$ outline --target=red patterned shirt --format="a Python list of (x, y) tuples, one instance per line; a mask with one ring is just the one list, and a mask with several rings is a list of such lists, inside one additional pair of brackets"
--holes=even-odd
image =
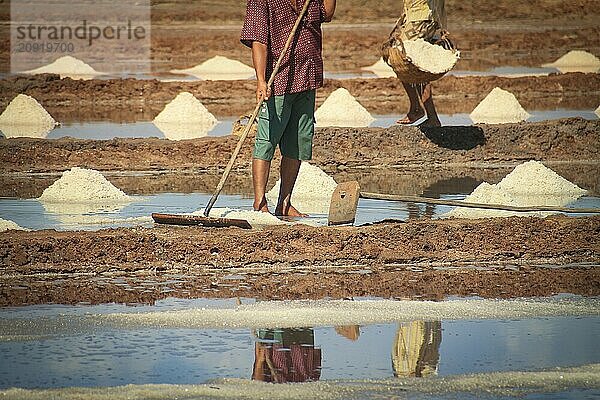
[[(296, 93), (321, 87), (323, 82), (322, 38), (321, 23), (325, 21), (325, 12), (323, 0), (311, 0), (308, 10), (300, 25), (276, 76), (272, 90), (274, 95), (282, 95), (288, 93)], [(269, 79), (271, 74), (298, 16), (298, 12), (292, 7), (291, 0), (247, 0), (247, 10), (241, 34), (241, 42), (248, 47), (252, 47), (252, 42), (257, 41), (267, 45), (267, 65), (265, 79)], [(307, 0), (297, 0), (297, 6), (300, 11)]]

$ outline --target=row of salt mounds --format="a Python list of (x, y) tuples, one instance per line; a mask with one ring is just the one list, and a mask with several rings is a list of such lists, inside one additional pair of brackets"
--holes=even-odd
[(385, 78), (396, 77), (396, 75), (392, 67), (391, 67), (385, 62), (383, 58), (381, 58), (374, 64), (366, 67), (362, 67), (361, 70), (371, 72), (380, 78)]
[(407, 57), (411, 60), (412, 64), (424, 71), (436, 74), (446, 73), (454, 68), (460, 57), (460, 53), (456, 51), (448, 50), (441, 46), (432, 44), (422, 39), (404, 41), (403, 43)]
[(165, 137), (171, 140), (178, 140), (193, 139), (207, 136), (210, 131), (215, 127), (218, 122), (214, 115), (208, 111), (204, 105), (192, 94), (188, 92), (181, 92), (169, 103), (164, 108), (155, 118), (153, 122), (165, 135)]
[(574, 72), (595, 73), (600, 71), (600, 59), (594, 55), (585, 51), (574, 50), (569, 52), (558, 59), (555, 62), (547, 64), (543, 64), (542, 67), (549, 68), (556, 68), (562, 73)]
[(344, 88), (339, 88), (331, 93), (321, 106), (315, 111), (316, 127), (367, 127), (375, 120), (369, 112), (351, 95), (349, 91)]
[(480, 102), (470, 115), (470, 118), (476, 123), (496, 124), (507, 123), (516, 123), (525, 121), (531, 116), (520, 104), (513, 94), (500, 88), (496, 87)]
[(28, 71), (23, 72), (27, 74), (42, 74), (46, 73), (51, 74), (58, 74), (62, 78), (68, 77), (74, 79), (91, 79), (105, 73), (96, 71), (95, 69), (81, 60), (71, 56), (62, 56), (50, 64)]
[(187, 69), (174, 69), (169, 72), (176, 74), (185, 74), (194, 76), (204, 80), (239, 80), (252, 78), (255, 74), (255, 69), (239, 61), (230, 59), (222, 56), (216, 56), (194, 67)]
[(45, 138), (50, 131), (58, 124), (54, 119), (34, 98), (24, 94), (19, 94), (12, 100), (4, 111), (0, 116), (0, 130), (4, 133), (6, 137), (26, 137)]
[[(537, 206), (566, 206), (588, 192), (572, 183), (537, 161), (528, 161), (518, 166), (495, 186), (483, 181), (464, 201), (474, 203), (493, 204), (522, 207)], [(458, 207), (443, 215), (443, 217), (468, 218), (484, 218), (518, 216), (547, 216), (553, 214), (548, 212), (529, 213), (500, 210), (476, 209)]]
[[(291, 203), (301, 212), (311, 214), (328, 214), (332, 195), (337, 185), (334, 179), (319, 168), (307, 162), (302, 162), (298, 176), (292, 194)], [(279, 194), (281, 181), (279, 179), (271, 190), (266, 194), (267, 200), (273, 205), (277, 205)]]
[(3, 232), (9, 230), (29, 230), (20, 226), (14, 222), (9, 220), (7, 220), (0, 218), (0, 232)]

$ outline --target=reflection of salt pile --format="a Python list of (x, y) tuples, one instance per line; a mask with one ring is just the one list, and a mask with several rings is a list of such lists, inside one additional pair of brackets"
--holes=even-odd
[(552, 63), (542, 65), (542, 67), (556, 68), (563, 73), (572, 72), (582, 72), (587, 73), (589, 72), (594, 73), (600, 71), (600, 59), (594, 55), (585, 51), (581, 51), (575, 50), (576, 51), (571, 51), (559, 58), (559, 59)]
[(381, 78), (396, 77), (394, 70), (381, 58), (374, 64), (366, 67), (362, 67), (360, 70), (369, 71), (376, 75), (376, 76)]
[(218, 121), (204, 106), (194, 95), (188, 92), (182, 92), (176, 98), (166, 105), (164, 109), (156, 117), (153, 122), (165, 135), (168, 139), (175, 140), (193, 139), (207, 136), (210, 131), (214, 128)]
[(501, 123), (518, 123), (526, 120), (531, 116), (523, 108), (513, 94), (509, 92), (496, 87), (479, 104), (470, 115), (470, 118), (476, 123), (496, 124)]
[(403, 42), (407, 57), (411, 60), (412, 64), (419, 68), (420, 70), (436, 74), (450, 71), (456, 64), (459, 58), (459, 53), (451, 50), (446, 50), (441, 46), (432, 44), (422, 39), (418, 39), (414, 40), (408, 40)]
[[(586, 191), (573, 184), (539, 162), (535, 161), (529, 161), (518, 166), (500, 182), (494, 186), (484, 182), (473, 191), (464, 201), (473, 203), (492, 204), (522, 207), (535, 206), (565, 206), (581, 197)], [(443, 215), (443, 217), (468, 218), (484, 218), (518, 216), (546, 216), (552, 213), (546, 212), (527, 213), (499, 210), (477, 209), (458, 207)]]
[(68, 77), (75, 79), (90, 79), (96, 76), (103, 75), (104, 73), (96, 71), (93, 67), (78, 59), (71, 56), (64, 56), (59, 58), (50, 64), (43, 67), (23, 72), (29, 74), (42, 74), (46, 73), (53, 74), (59, 74), (61, 78)]
[[(319, 168), (303, 161), (292, 195), (292, 204), (301, 212), (312, 214), (328, 214), (332, 194), (337, 186), (336, 182), (332, 178)], [(272, 189), (266, 195), (268, 201), (272, 204), (276, 204), (279, 196), (280, 183), (279, 179)]]
[[(258, 211), (248, 210), (238, 210), (227, 208), (213, 208), (210, 213), (210, 217), (219, 218), (240, 219), (248, 221), (253, 228), (258, 229), (274, 225), (285, 225), (290, 223), (283, 221), (272, 214)], [(193, 214), (202, 214), (204, 210), (199, 210)]]
[(248, 79), (253, 77), (255, 73), (255, 69), (239, 61), (230, 59), (222, 56), (216, 56), (194, 67), (187, 69), (175, 69), (170, 71), (171, 73), (192, 75), (205, 80), (229, 80)]
[(0, 129), (6, 137), (28, 137), (45, 138), (50, 131), (58, 124), (47, 111), (33, 98), (24, 94), (18, 94), (9, 104), (5, 110), (0, 116)]
[(130, 197), (122, 191), (110, 183), (100, 172), (93, 170), (75, 167), (70, 170), (63, 172), (62, 176), (42, 193), (39, 199), (43, 204), (47, 212), (54, 214), (80, 214), (110, 211), (118, 211), (132, 200)]
[(0, 218), (0, 232), (3, 232), (9, 230), (29, 230), (20, 226), (14, 222), (9, 220), (7, 220)]
[(348, 127), (364, 127), (368, 126), (375, 120), (367, 110), (344, 88), (339, 88), (330, 94), (330, 95), (318, 109), (315, 113), (316, 122), (316, 126), (321, 127), (329, 126)]

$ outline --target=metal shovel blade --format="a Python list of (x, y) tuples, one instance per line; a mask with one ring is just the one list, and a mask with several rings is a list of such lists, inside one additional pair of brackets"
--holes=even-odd
[(191, 215), (167, 214), (153, 213), (152, 217), (155, 223), (169, 225), (192, 226), (215, 227), (237, 227), (245, 229), (250, 229), (252, 228), (249, 222), (241, 219), (219, 218), (207, 217), (199, 215)]
[(333, 226), (347, 224), (353, 224), (355, 220), (359, 198), (360, 198), (360, 187), (359, 182), (354, 181), (338, 184), (332, 196), (329, 210), (328, 223), (329, 226)]

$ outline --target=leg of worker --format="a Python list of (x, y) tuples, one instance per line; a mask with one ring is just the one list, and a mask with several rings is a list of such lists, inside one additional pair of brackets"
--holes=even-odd
[(442, 125), (441, 124), (434, 104), (432, 90), (432, 86), (429, 82), (424, 88), (422, 96), (423, 103), (428, 119), (421, 125), (424, 126), (438, 127)]
[(426, 114), (421, 105), (421, 101), (417, 87), (411, 84), (403, 82), (402, 83), (407, 94), (410, 102), (409, 112), (407, 113), (406, 117), (397, 121), (397, 123), (402, 124), (409, 124), (413, 123), (421, 118)]
[(266, 197), (266, 186), (268, 181), (271, 163), (270, 161), (253, 158), (252, 166), (254, 197), (253, 209), (256, 211), (269, 212)]
[(300, 167), (302, 161), (309, 161), (312, 157), (312, 145), (314, 133), (314, 124), (315, 90), (308, 91), (296, 94), (288, 123), (284, 132), (280, 145), (282, 156), (280, 194), (276, 211), (276, 215), (282, 215), (296, 217), (304, 217), (307, 215), (298, 211), (292, 204), (291, 199), (293, 190), (296, 182)]

